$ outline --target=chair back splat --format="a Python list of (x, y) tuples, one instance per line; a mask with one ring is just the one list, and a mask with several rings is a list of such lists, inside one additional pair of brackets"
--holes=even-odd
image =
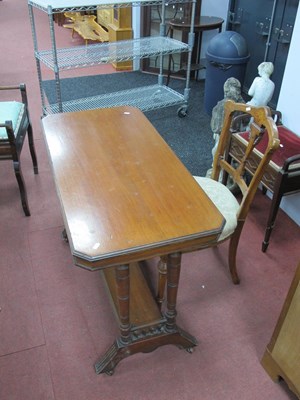
[[(245, 104), (235, 103), (229, 100), (225, 103), (224, 125), (220, 137), (219, 145), (217, 149), (213, 164), (212, 179), (219, 180), (222, 169), (225, 173), (225, 176), (230, 175), (234, 184), (238, 186), (242, 194), (238, 218), (240, 220), (245, 220), (259, 184), (265, 171), (265, 169), (271, 158), (275, 150), (279, 147), (279, 143), (277, 127), (271, 115), (269, 107), (255, 107)], [(248, 114), (250, 118), (248, 146), (239, 163), (234, 163), (228, 156), (231, 144), (232, 132), (232, 122), (237, 112)], [(253, 163), (253, 153), (263, 136), (267, 136), (267, 146), (264, 154), (259, 163), (255, 166), (256, 171), (248, 184), (245, 178), (245, 173), (249, 165)]]

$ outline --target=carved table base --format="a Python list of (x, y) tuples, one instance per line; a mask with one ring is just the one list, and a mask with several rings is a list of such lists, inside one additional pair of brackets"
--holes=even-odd
[(156, 327), (152, 327), (148, 330), (144, 330), (141, 332), (134, 331), (132, 334), (132, 341), (128, 344), (122, 343), (122, 339), (117, 339), (105, 354), (95, 363), (95, 370), (97, 374), (104, 373), (112, 375), (117, 364), (125, 358), (140, 352), (146, 353), (154, 351), (157, 348), (161, 346), (170, 344), (175, 345), (181, 349), (184, 349), (191, 353), (197, 344), (197, 342), (195, 338), (176, 326), (175, 331), (173, 332), (167, 332), (165, 325)]
[(176, 303), (180, 272), (181, 262), (181, 253), (175, 253), (165, 257), (167, 272), (167, 299), (165, 316), (160, 312), (161, 304), (156, 302), (153, 296), (142, 271), (139, 264), (135, 263), (128, 265), (122, 265), (114, 268), (110, 268), (103, 271), (104, 277), (116, 311), (119, 320), (120, 336), (100, 359), (95, 363), (95, 369), (97, 374), (104, 373), (112, 375), (117, 364), (122, 360), (127, 357), (140, 352), (146, 353), (152, 351), (161, 346), (171, 344), (191, 352), (193, 348), (197, 345), (196, 339), (176, 325)]

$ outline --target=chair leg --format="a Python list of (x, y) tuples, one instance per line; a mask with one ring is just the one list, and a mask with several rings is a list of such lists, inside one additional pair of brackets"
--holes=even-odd
[(25, 184), (21, 169), (20, 162), (21, 161), (15, 161), (13, 162), (14, 168), (14, 170), (17, 181), (18, 184), (21, 197), (22, 206), (25, 214), (26, 216), (30, 216), (29, 203), (28, 205), (27, 194)]
[(156, 301), (160, 310), (161, 310), (164, 299), (166, 285), (167, 277), (167, 256), (161, 256), (158, 265), (158, 279), (157, 294)]
[(278, 212), (280, 203), (283, 196), (283, 192), (284, 191), (280, 190), (280, 185), (278, 185), (278, 189), (274, 191), (271, 206), (267, 223), (267, 226), (264, 239), (262, 243), (262, 252), (266, 252), (266, 251), (268, 247), (270, 238), (273, 228), (275, 224), (275, 220)]
[(235, 284), (239, 284), (240, 280), (237, 271), (236, 265), (236, 261), (237, 249), (242, 229), (244, 223), (240, 223), (240, 226), (237, 226), (237, 227), (234, 234), (230, 239), (229, 248), (229, 252), (228, 259), (229, 269), (231, 276), (232, 282)]
[(263, 184), (262, 189), (262, 194), (265, 195), (266, 195), (267, 191), (267, 189)]
[(28, 135), (28, 140), (30, 152), (33, 164), (34, 172), (36, 174), (38, 174), (38, 167), (37, 160), (34, 143), (33, 136), (32, 126), (30, 122), (29, 123), (27, 131)]

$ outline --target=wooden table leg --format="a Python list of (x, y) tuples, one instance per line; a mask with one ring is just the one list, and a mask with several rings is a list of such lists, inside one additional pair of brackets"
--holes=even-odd
[(158, 274), (157, 295), (156, 300), (160, 310), (162, 309), (162, 305), (165, 299), (165, 292), (167, 277), (167, 256), (161, 256), (157, 267), (158, 269)]
[(116, 268), (116, 275), (117, 291), (119, 308), (120, 328), (120, 334), (121, 332), (120, 341), (122, 344), (127, 345), (130, 341), (130, 319), (129, 312), (130, 290), (130, 282), (129, 269), (129, 265), (123, 265), (125, 266), (120, 266)]
[[(123, 265), (115, 268), (115, 275), (117, 295), (117, 304), (119, 319), (120, 333), (120, 337), (116, 339), (112, 346), (108, 350), (95, 364), (95, 369), (97, 374), (104, 373), (112, 375), (118, 363), (125, 358), (139, 352), (150, 352), (161, 346), (171, 344), (191, 352), (193, 347), (197, 345), (196, 339), (176, 325), (176, 305), (181, 263), (181, 253), (176, 253), (167, 257), (167, 276), (168, 280), (167, 289), (167, 310), (165, 315), (152, 322), (136, 326), (130, 323), (130, 269), (128, 265)], [(153, 303), (157, 310), (157, 305), (153, 298)]]
[(176, 314), (177, 316), (176, 308), (177, 296), (179, 280), (180, 276), (181, 264), (181, 253), (175, 253), (168, 256), (167, 263), (167, 306), (166, 317), (167, 321), (166, 325), (166, 329), (169, 333), (176, 329)]
[(130, 282), (129, 265), (122, 265), (115, 268), (115, 274), (117, 290), (117, 295), (119, 312), (120, 328), (120, 336), (109, 349), (106, 353), (95, 365), (95, 369), (97, 374), (104, 372), (109, 375), (112, 375), (117, 364), (124, 358), (130, 354), (126, 349), (130, 341), (130, 317), (129, 313), (130, 291)]
[(176, 318), (177, 314), (176, 307), (178, 288), (180, 275), (181, 265), (181, 253), (174, 253), (167, 256), (167, 301), (166, 322), (165, 329), (167, 333), (170, 333), (169, 339), (169, 343), (185, 349), (189, 352), (192, 352), (193, 347), (197, 345), (197, 340), (192, 336), (177, 326), (176, 322)]

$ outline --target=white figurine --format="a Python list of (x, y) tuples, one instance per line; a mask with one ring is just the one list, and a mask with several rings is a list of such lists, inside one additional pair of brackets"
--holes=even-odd
[(255, 78), (248, 92), (248, 93), (252, 98), (247, 104), (255, 106), (266, 106), (272, 98), (275, 86), (274, 82), (270, 78), (274, 70), (273, 62), (262, 62), (258, 67), (258, 71), (259, 77)]

